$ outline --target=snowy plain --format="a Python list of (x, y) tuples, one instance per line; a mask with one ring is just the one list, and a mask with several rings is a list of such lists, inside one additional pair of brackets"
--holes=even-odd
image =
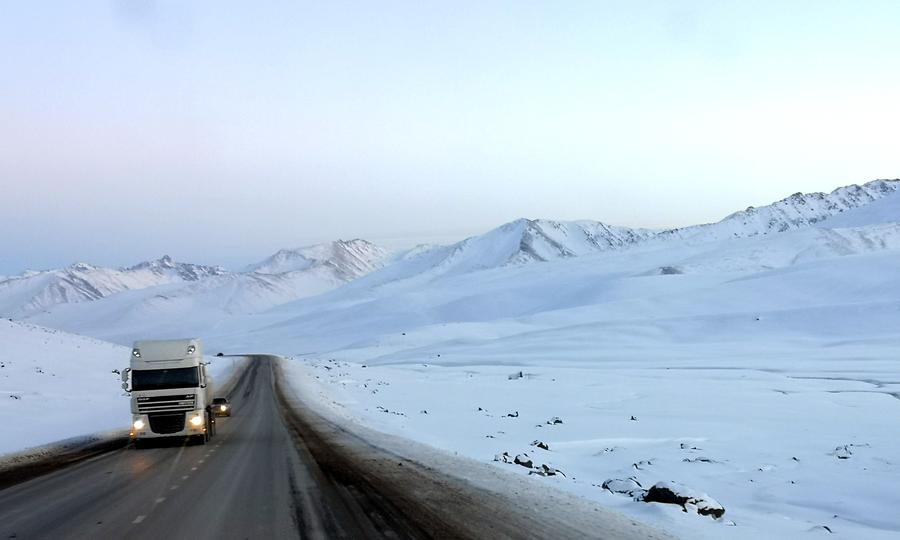
[[(286, 368), (299, 391), (351, 422), (478, 460), (526, 477), (537, 492), (550, 485), (620, 510), (685, 538), (898, 538), (900, 529), (900, 345), (900, 183), (881, 183), (789, 198), (770, 206), (735, 213), (719, 223), (659, 233), (586, 222), (517, 221), (451, 246), (415, 248), (384, 266), (323, 294), (302, 298), (257, 285), (257, 276), (224, 278), (126, 291), (96, 300), (48, 307), (26, 320), (128, 345), (132, 339), (202, 335), (209, 353), (272, 353), (291, 357)], [(632, 478), (645, 489), (660, 481), (675, 482), (714, 497), (727, 511), (717, 520), (670, 505), (644, 503), (600, 488), (606, 480)], [(494, 459), (505, 452), (563, 472), (554, 476), (535, 475), (536, 469)], [(89, 367), (99, 386), (128, 357), (117, 353), (117, 362)], [(128, 412), (114, 379), (109, 402), (91, 404)], [(35, 343), (19, 331), (3, 335), (2, 343)], [(72, 347), (49, 351), (54, 358), (83, 358)], [(40, 380), (20, 376), (20, 389), (40, 388)], [(227, 290), (214, 285), (226, 278)]]

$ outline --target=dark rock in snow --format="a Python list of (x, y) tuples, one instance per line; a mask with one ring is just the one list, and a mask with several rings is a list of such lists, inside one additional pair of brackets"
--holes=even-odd
[(703, 457), (698, 457), (694, 458), (683, 458), (682, 462), (693, 463), (718, 463), (718, 461), (709, 458)]
[(698, 514), (712, 517), (716, 519), (721, 518), (725, 511), (724, 507), (714, 499), (705, 493), (699, 492), (673, 482), (658, 482), (647, 491), (643, 498), (643, 502), (654, 502), (679, 505), (686, 513), (689, 508), (696, 509)]
[(663, 266), (658, 269), (658, 275), (679, 275), (684, 273), (680, 268), (672, 266)]
[(636, 417), (632, 415), (630, 418), (630, 421), (637, 421), (637, 418)]
[(560, 476), (567, 477), (564, 473), (558, 469), (549, 466), (545, 464), (543, 464), (528, 473), (541, 476)]
[(548, 450), (549, 451), (550, 449), (548, 444), (542, 441), (538, 440), (534, 440), (531, 444), (531, 445), (544, 450)]
[(532, 460), (527, 454), (523, 453), (515, 456), (514, 463), (520, 465), (531, 469), (534, 465)]
[(493, 461), (497, 461), (510, 464), (514, 463), (512, 456), (507, 452), (504, 451), (502, 454), (496, 454)]
[(515, 413), (509, 413), (506, 415), (507, 417), (516, 418), (519, 416), (519, 412), (517, 411), (513, 412)]
[(636, 500), (642, 500), (647, 490), (643, 488), (641, 484), (633, 477), (625, 479), (608, 479), (602, 483), (602, 489), (609, 491), (612, 493), (626, 495), (635, 499)]
[(558, 417), (554, 417), (552, 418), (546, 422), (546, 424), (551, 425), (561, 424), (564, 422)]
[(524, 375), (522, 371), (519, 371), (512, 374), (508, 375), (508, 379), (511, 380), (515, 380), (523, 378)]
[(849, 459), (853, 454), (850, 448), (854, 445), (844, 445), (836, 447), (832, 454), (839, 459)]

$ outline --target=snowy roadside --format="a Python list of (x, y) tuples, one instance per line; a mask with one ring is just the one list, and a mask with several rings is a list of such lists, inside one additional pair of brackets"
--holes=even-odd
[[(890, 377), (892, 366), (880, 362), (849, 363), (831, 377), (805, 373), (802, 361), (794, 372), (779, 373), (767, 367), (704, 366), (702, 362), (682, 370), (654, 364), (610, 363), (588, 367), (544, 366), (443, 366), (424, 364), (373, 366), (327, 358), (295, 359), (284, 363), (296, 390), (317, 407), (349, 422), (431, 447), (430, 461), (439, 468), (448, 452), (488, 464), (504, 472), (497, 479), (515, 475), (537, 497), (561, 488), (589, 504), (599, 504), (683, 537), (741, 539), (825, 534), (833, 538), (897, 538), (900, 520), (894, 510), (900, 498), (893, 480), (900, 471), (900, 452), (895, 435), (900, 427), (900, 383), (874, 381)], [(657, 482), (674, 482), (722, 504), (726, 512), (719, 520), (698, 514), (696, 505), (650, 504), (633, 500)]]
[[(70, 452), (81, 452), (94, 446), (110, 444), (126, 435), (131, 418), (128, 395), (121, 388), (120, 370), (128, 365), (130, 348), (39, 326), (2, 319), (0, 324), (0, 402), (0, 469)], [(223, 381), (229, 380), (241, 362), (230, 358), (207, 357), (214, 378)]]
[[(306, 367), (288, 358), (279, 365), (289, 384), (287, 400), (296, 411), (308, 410), (324, 419), (329, 427), (322, 432), (332, 430), (343, 435), (331, 443), (347, 455), (359, 454), (359, 440), (365, 449), (365, 458), (359, 458), (362, 471), (379, 461), (379, 457), (389, 456), (393, 468), (395, 460), (402, 467), (405, 461), (410, 469), (420, 468), (428, 473), (423, 483), (442, 484), (441, 492), (464, 493), (461, 505), (474, 504), (482, 510), (494, 507), (518, 526), (531, 526), (539, 528), (528, 532), (532, 535), (565, 538), (572, 537), (622, 539), (659, 539), (674, 538), (669, 531), (654, 527), (628, 516), (529, 477), (517, 476), (459, 453), (451, 452), (410, 439), (374, 429), (359, 423), (328, 396), (327, 390)], [(435, 502), (427, 492), (426, 485), (406, 486), (413, 491), (418, 502), (426, 508)], [(447, 506), (440, 506), (441, 511), (447, 512)], [(448, 517), (451, 521), (461, 516)]]

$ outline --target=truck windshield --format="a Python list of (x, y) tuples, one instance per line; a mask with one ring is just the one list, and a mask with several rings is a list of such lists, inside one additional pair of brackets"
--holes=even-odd
[(199, 371), (198, 367), (190, 367), (186, 368), (165, 369), (149, 370), (132, 370), (132, 390), (150, 390), (172, 388), (195, 387), (199, 387)]

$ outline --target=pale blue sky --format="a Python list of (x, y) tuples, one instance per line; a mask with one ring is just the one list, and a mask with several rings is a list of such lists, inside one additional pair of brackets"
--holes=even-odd
[(255, 260), (279, 248), (340, 237), (422, 237), (479, 232), (516, 218), (595, 219), (622, 225), (661, 227), (716, 220), (744, 206), (763, 204), (797, 191), (823, 190), (900, 174), (897, 128), (900, 120), (900, 1), (722, 2), (280, 2), (87, 1), (5, 2), (0, 20), (0, 218), (0, 275), (80, 261), (119, 265), (166, 253), (193, 262), (236, 264)]

